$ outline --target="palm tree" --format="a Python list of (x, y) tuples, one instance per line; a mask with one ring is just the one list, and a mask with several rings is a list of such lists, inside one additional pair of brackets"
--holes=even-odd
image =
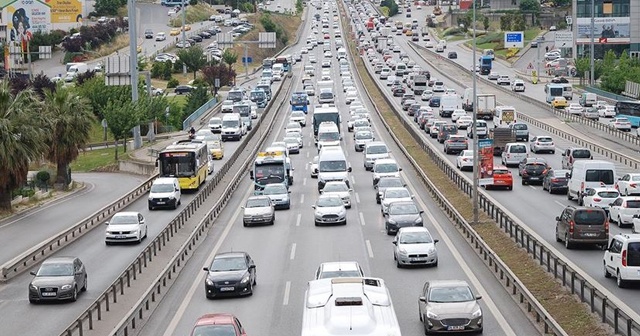
[(23, 186), (26, 181), (30, 162), (40, 159), (47, 149), (47, 123), (42, 113), (42, 105), (34, 91), (30, 89), (12, 93), (8, 82), (5, 78), (0, 84), (0, 210), (11, 210), (12, 190)]
[(94, 119), (89, 101), (67, 88), (59, 87), (54, 91), (45, 89), (44, 102), (46, 106), (45, 114), (50, 124), (50, 131), (47, 143), (49, 147), (46, 158), (57, 165), (57, 173), (55, 182), (66, 185), (71, 182), (70, 175), (69, 164), (78, 157), (80, 150), (84, 148), (89, 138), (92, 122)]

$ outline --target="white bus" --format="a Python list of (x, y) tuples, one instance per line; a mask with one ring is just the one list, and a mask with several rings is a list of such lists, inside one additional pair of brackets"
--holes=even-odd
[(306, 293), (301, 336), (327, 336), (348, 335), (371, 336), (400, 336), (401, 332), (389, 293), (382, 278), (356, 277), (354, 278), (332, 278), (309, 281)]

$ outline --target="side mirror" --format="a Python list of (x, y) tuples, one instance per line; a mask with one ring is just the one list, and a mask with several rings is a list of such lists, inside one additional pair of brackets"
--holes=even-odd
[(156, 160), (154, 164), (156, 168), (157, 166), (158, 168), (158, 160)]
[(245, 206), (241, 206), (241, 209), (245, 209)]
[(555, 219), (556, 221), (560, 221), (560, 217), (558, 216), (556, 216)]
[(399, 171), (402, 171), (402, 168), (399, 168)]
[(311, 205), (311, 206), (314, 210), (316, 207), (315, 205)]
[(477, 297), (476, 295), (476, 300), (479, 300), (483, 298), (481, 297), (483, 296), (479, 295)]
[(29, 273), (34, 276), (36, 275), (36, 271), (30, 271)]
[(413, 199), (415, 196), (413, 195), (409, 196)]
[(393, 246), (394, 245), (397, 245), (397, 241), (392, 241)]
[(561, 152), (561, 156), (565, 156), (567, 155), (563, 152), (562, 154)]
[(255, 269), (256, 268), (255, 264), (253, 264), (249, 266), (249, 269)]
[(571, 178), (571, 173), (566, 173), (565, 176), (567, 178)]
[(350, 165), (347, 170), (348, 172), (352, 172), (352, 168)]
[(419, 299), (420, 302), (426, 302), (426, 298), (424, 296), (420, 296)]
[(439, 239), (434, 239), (434, 244), (438, 243), (439, 241)]
[(109, 221), (107, 221), (106, 220), (105, 225), (109, 225)]
[(424, 210), (420, 210), (419, 213), (422, 214), (424, 213)]
[(290, 195), (291, 191), (290, 190), (287, 191)]
[(145, 221), (143, 218), (140, 222), (140, 224), (144, 224), (145, 222)]
[(203, 267), (203, 271), (209, 272), (207, 271), (209, 271), (209, 268), (207, 267)]

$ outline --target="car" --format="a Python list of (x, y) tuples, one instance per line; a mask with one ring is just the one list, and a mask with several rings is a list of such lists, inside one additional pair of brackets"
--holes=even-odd
[(421, 95), (421, 100), (424, 101), (428, 101), (433, 97), (434, 93), (432, 90), (424, 90), (422, 94)]
[(451, 116), (451, 120), (454, 122), (455, 122), (462, 116), (467, 116), (467, 112), (465, 110), (461, 109), (456, 109), (452, 112)]
[(500, 188), (505, 188), (508, 190), (513, 190), (513, 179), (511, 171), (505, 166), (501, 165), (496, 165), (493, 169), (493, 183), (484, 185), (486, 190)]
[(507, 75), (501, 75), (496, 79), (496, 83), (499, 85), (505, 85), (509, 86), (511, 85), (511, 81), (509, 76)]
[(180, 33), (180, 29), (176, 28), (174, 28), (170, 30), (170, 36), (178, 36)]
[(244, 296), (253, 294), (253, 288), (256, 284), (256, 266), (249, 253), (238, 251), (226, 252), (216, 254), (213, 259), (209, 267), (202, 268), (207, 274), (205, 280), (205, 295), (207, 299), (226, 296)]
[(436, 246), (438, 239), (433, 239), (428, 229), (423, 227), (416, 227), (410, 226), (400, 228), (397, 233), (392, 242), (394, 246), (394, 259), (398, 268), (410, 265), (427, 265), (435, 267), (438, 265), (438, 256)]
[(640, 234), (619, 234), (614, 236), (606, 249), (603, 257), (604, 271), (605, 278), (616, 277), (616, 282), (618, 287), (622, 288), (626, 287), (629, 282), (635, 282), (640, 281)]
[(515, 79), (517, 80), (514, 80), (511, 86), (512, 91), (515, 92), (525, 92), (525, 84), (523, 80)]
[(536, 154), (542, 152), (547, 152), (555, 155), (555, 145), (551, 136), (534, 136), (530, 142), (530, 151)]
[(616, 116), (615, 106), (607, 105), (601, 106), (603, 107), (598, 108), (598, 113), (599, 117), (608, 118), (612, 118)]
[(620, 193), (616, 189), (612, 188), (585, 188), (583, 195), (583, 202), (584, 206), (589, 207), (596, 207), (604, 209), (606, 211), (608, 211), (610, 207), (610, 204), (620, 197)]
[(106, 222), (107, 228), (105, 234), (105, 244), (110, 245), (117, 242), (135, 242), (140, 243), (143, 239), (147, 237), (147, 225), (142, 214), (138, 212), (117, 212), (110, 220)]
[(400, 177), (382, 177), (379, 181), (375, 188), (376, 192), (376, 203), (379, 204), (381, 203), (381, 199), (384, 192), (387, 188), (400, 187), (405, 187), (405, 185)]
[(373, 164), (372, 173), (373, 171), (372, 178), (374, 188), (377, 183), (382, 177), (399, 177), (402, 169), (396, 161), (395, 159), (387, 158), (378, 158)]
[(568, 107), (568, 102), (566, 98), (564, 97), (554, 97), (554, 98), (551, 103), (551, 106), (554, 108), (559, 109), (563, 109), (567, 107)]
[(327, 262), (321, 263), (316, 271), (315, 276), (315, 280), (331, 278), (356, 277), (363, 277), (365, 276), (363, 271), (359, 264), (355, 261), (339, 261), (337, 262)]
[(565, 207), (561, 214), (555, 218), (556, 220), (555, 238), (557, 242), (564, 242), (565, 248), (570, 249), (576, 244), (594, 244), (603, 247), (607, 247), (609, 240), (609, 224), (606, 212), (600, 208), (592, 208), (569, 205)]
[(453, 331), (482, 333), (483, 327), (483, 314), (482, 309), (478, 303), (482, 296), (476, 296), (466, 281), (460, 280), (430, 280), (425, 283), (418, 299), (419, 309), (419, 317), (424, 326), (425, 333), (428, 334), (439, 332)]
[(633, 216), (640, 216), (640, 196), (621, 196), (611, 203), (610, 202), (609, 214), (609, 218), (610, 222), (617, 223), (619, 227), (623, 227), (625, 225), (633, 225)]
[(457, 59), (457, 53), (454, 51), (450, 51), (452, 52), (449, 52), (447, 57), (450, 59)]
[(249, 197), (242, 208), (243, 210), (243, 226), (247, 227), (256, 224), (265, 224), (274, 225), (275, 221), (275, 207), (268, 196), (260, 195), (254, 195)]
[(221, 133), (222, 127), (222, 118), (218, 117), (212, 117), (209, 121), (208, 125), (212, 133)]
[(43, 301), (76, 301), (80, 292), (85, 292), (87, 289), (87, 272), (85, 266), (78, 257), (66, 256), (59, 257), (50, 257), (43, 261), (37, 271), (31, 271), (30, 274), (34, 276), (28, 287), (28, 298), (30, 303), (35, 303)]
[(300, 153), (301, 143), (301, 138), (299, 138), (291, 136), (285, 136), (282, 141), (285, 142), (287, 148), (290, 154), (298, 154)]
[(178, 95), (189, 93), (194, 90), (194, 87), (190, 85), (179, 85), (175, 87), (174, 92)]
[(304, 86), (304, 90), (307, 95), (310, 96), (315, 96), (315, 89), (313, 85), (311, 84), (305, 84)]
[(426, 44), (425, 42), (425, 47), (431, 49), (429, 48), (434, 48), (435, 45), (433, 41), (427, 40)]
[(323, 60), (321, 63), (321, 67), (324, 68), (330, 68), (331, 66), (331, 60)]
[(314, 214), (314, 222), (316, 226), (327, 224), (336, 224), (347, 225), (347, 210), (341, 197), (335, 194), (331, 195), (320, 195), (312, 208), (315, 209)]
[(583, 111), (583, 107), (579, 104), (577, 103), (571, 103), (566, 109), (567, 112), (574, 115), (582, 115)]
[(599, 111), (597, 108), (593, 107), (585, 107), (582, 114), (583, 117), (589, 119), (593, 120), (598, 121), (600, 116)]
[(620, 117), (614, 117), (611, 121), (610, 123), (611, 127), (621, 131), (630, 132), (631, 130), (631, 123), (628, 118)]
[(192, 331), (190, 336), (220, 335), (231, 336), (247, 336), (245, 330), (237, 317), (231, 314), (225, 313), (216, 313), (212, 314), (207, 314), (198, 318)]
[(553, 25), (549, 27), (549, 31), (556, 31), (557, 29), (555, 25)]
[(351, 208), (351, 195), (352, 189), (350, 189), (346, 182), (342, 181), (327, 181), (320, 195), (336, 195), (340, 197), (344, 204), (345, 208)]
[(383, 215), (387, 214), (390, 204), (394, 202), (413, 201), (413, 195), (410, 194), (409, 190), (405, 187), (387, 187), (382, 194), (380, 198), (381, 200), (380, 205), (381, 203), (381, 211)]
[(466, 136), (462, 135), (457, 135), (453, 134), (448, 136), (444, 143), (444, 152), (447, 154), (455, 154), (468, 149), (468, 142)]
[(465, 130), (472, 125), (473, 121), (473, 117), (472, 116), (464, 115), (466, 116), (462, 116), (456, 121), (456, 125), (458, 129), (462, 129)]
[(568, 181), (567, 174), (571, 171), (562, 169), (550, 169), (544, 176), (542, 184), (542, 189), (547, 191), (551, 194), (557, 191), (560, 193), (566, 193), (568, 188)]
[(374, 141), (375, 139), (372, 132), (370, 131), (360, 131), (354, 133), (354, 147), (356, 152), (360, 152), (364, 151), (366, 143)]
[(155, 36), (155, 41), (165, 41), (166, 39), (166, 34), (163, 32), (158, 32)]
[(154, 37), (154, 35), (153, 30), (149, 29), (145, 29), (144, 33), (145, 39), (153, 39)]
[(456, 158), (456, 165), (462, 172), (466, 169), (473, 170), (474, 167), (473, 150), (464, 150), (460, 152)]
[(185, 24), (187, 25), (182, 26), (182, 30), (186, 31), (190, 31), (191, 30), (191, 26), (189, 24)]
[(313, 178), (317, 178), (318, 176), (318, 164), (319, 156), (315, 156), (311, 162), (309, 164), (310, 176)]
[(208, 148), (211, 154), (211, 158), (215, 160), (221, 160), (224, 156), (224, 147), (220, 137), (220, 141), (218, 141), (212, 142), (207, 144), (207, 148)]
[(268, 196), (271, 200), (274, 205), (275, 209), (290, 209), (290, 192), (284, 184), (278, 183), (269, 183), (271, 184), (266, 184), (263, 190), (259, 192), (259, 194)]
[(501, 76), (496, 72), (492, 71), (488, 74), (487, 79), (492, 80), (496, 80)]
[(640, 173), (628, 173), (619, 178), (614, 187), (624, 196), (640, 195)]
[(423, 224), (422, 214), (424, 211), (418, 209), (417, 205), (412, 201), (397, 201), (389, 203), (386, 213), (384, 214), (385, 220), (385, 230), (388, 235), (392, 235), (397, 233), (399, 229), (412, 226), (422, 226)]

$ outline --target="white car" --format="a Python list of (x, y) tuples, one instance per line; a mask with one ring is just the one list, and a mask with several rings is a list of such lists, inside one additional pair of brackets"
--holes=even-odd
[(309, 164), (310, 176), (313, 178), (317, 178), (318, 176), (318, 166), (319, 156), (315, 156), (311, 162)]
[(155, 37), (155, 41), (165, 41), (166, 39), (166, 34), (163, 32), (158, 32)]
[(500, 75), (496, 82), (499, 85), (511, 85), (511, 81), (508, 75)]
[(347, 91), (345, 95), (345, 100), (346, 104), (350, 104), (354, 101), (358, 99), (358, 94), (357, 90), (349, 90), (351, 91)]
[(463, 116), (467, 116), (467, 114), (465, 110), (461, 109), (456, 109), (452, 112), (451, 119), (454, 123), (455, 122), (461, 117)]
[(350, 189), (344, 181), (330, 181), (326, 183), (321, 194), (324, 195), (336, 195), (340, 197), (344, 204), (347, 209), (351, 207), (351, 195), (352, 189)]
[(394, 202), (409, 201), (413, 201), (413, 195), (410, 194), (409, 190), (405, 187), (394, 187), (390, 188), (386, 188), (383, 193), (381, 197), (381, 210), (383, 214), (386, 214), (388, 210), (390, 204)]
[(606, 117), (612, 118), (616, 116), (615, 106), (608, 105), (604, 105), (602, 106), (597, 108), (599, 117), (608, 118)]
[(424, 101), (429, 101), (433, 96), (433, 91), (431, 90), (424, 90), (421, 96), (421, 100)]
[(619, 234), (612, 238), (608, 247), (605, 251), (603, 258), (604, 268), (604, 275), (606, 278), (615, 277), (618, 287), (625, 287), (628, 281), (636, 281), (640, 280), (640, 267), (635, 263), (632, 264), (627, 261), (632, 260), (637, 260), (640, 249), (640, 235), (634, 234)]
[(576, 103), (571, 103), (565, 110), (574, 115), (582, 115), (583, 111), (583, 107), (580, 104)]
[(628, 118), (618, 117), (611, 120), (610, 125), (616, 129), (622, 131), (631, 131), (631, 124)]
[(315, 209), (314, 218), (315, 216), (315, 225), (317, 226), (321, 224), (338, 224), (347, 225), (347, 211), (341, 198), (336, 195), (320, 195), (315, 205), (311, 206)]
[(465, 115), (458, 118), (456, 122), (456, 125), (458, 129), (466, 129), (472, 125), (473, 121), (473, 120), (472, 116)]
[(620, 228), (624, 225), (629, 225), (633, 224), (633, 220), (634, 216), (640, 215), (640, 197), (636, 196), (624, 196), (616, 199), (615, 201), (611, 203), (609, 210), (609, 218), (610, 222), (617, 223)]
[(315, 280), (322, 279), (332, 278), (349, 277), (365, 277), (364, 273), (358, 263), (354, 261), (341, 261), (337, 262), (328, 262), (322, 263), (316, 271)]
[(140, 212), (118, 212), (106, 223), (107, 227), (105, 235), (105, 244), (110, 245), (117, 242), (129, 242), (134, 241), (140, 243), (147, 235), (147, 225), (144, 218)]
[(628, 173), (624, 175), (616, 182), (615, 187), (623, 196), (640, 195), (640, 173)]
[(426, 48), (434, 48), (434, 43), (431, 41), (427, 41), (425, 45)]
[(620, 195), (617, 189), (611, 188), (587, 188), (584, 193), (583, 200), (584, 206), (589, 207), (598, 207), (604, 210), (609, 210), (610, 204), (616, 200)]
[(497, 72), (491, 71), (487, 77), (487, 79), (492, 80), (498, 80), (498, 79), (500, 76)]
[(380, 79), (384, 79), (386, 80), (391, 73), (391, 69), (386, 67), (380, 71), (379, 77)]
[(234, 102), (231, 100), (225, 100), (222, 102), (221, 111), (223, 113), (229, 113), (233, 112), (233, 108)]
[(530, 146), (530, 150), (532, 153), (547, 152), (554, 154), (555, 152), (555, 145), (551, 136), (535, 136), (531, 139)]
[(473, 170), (474, 165), (473, 160), (473, 150), (462, 150), (456, 158), (456, 166), (461, 170), (470, 169), (468, 170)]

